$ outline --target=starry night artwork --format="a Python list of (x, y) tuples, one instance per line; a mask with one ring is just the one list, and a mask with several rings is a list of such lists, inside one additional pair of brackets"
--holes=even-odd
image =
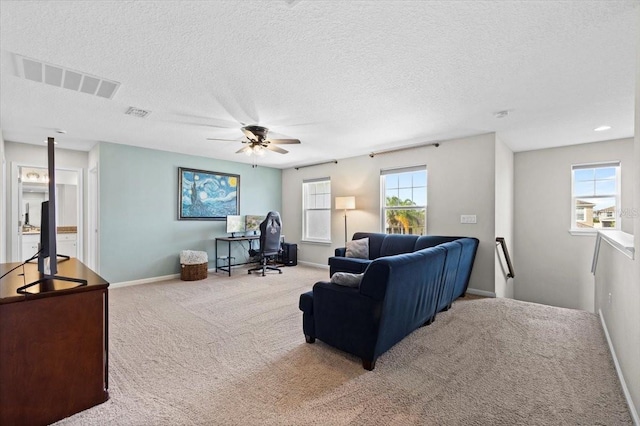
[(240, 176), (236, 175), (185, 168), (179, 168), (179, 186), (180, 190), (178, 220), (225, 220), (227, 215), (239, 215), (239, 198)]

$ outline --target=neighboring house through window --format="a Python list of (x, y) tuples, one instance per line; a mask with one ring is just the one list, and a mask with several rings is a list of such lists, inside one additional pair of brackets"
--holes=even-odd
[(381, 200), (382, 212), (381, 216), (382, 222), (381, 226), (382, 232), (390, 234), (408, 234), (425, 235), (427, 219), (427, 174), (426, 165), (408, 168), (381, 170)]
[(607, 163), (585, 164), (572, 166), (572, 215), (571, 230), (577, 232), (588, 232), (603, 228), (619, 229), (620, 224), (615, 217), (620, 205), (620, 162), (609, 162)]
[(327, 242), (331, 242), (331, 183), (329, 178), (322, 178), (318, 179), (303, 180), (303, 219), (302, 217), (303, 229), (302, 238), (304, 241)]

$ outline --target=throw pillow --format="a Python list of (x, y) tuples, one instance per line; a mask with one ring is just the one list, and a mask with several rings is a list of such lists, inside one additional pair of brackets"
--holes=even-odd
[(356, 240), (348, 241), (346, 244), (346, 257), (366, 259), (369, 259), (369, 238), (363, 238)]
[(349, 273), (343, 272), (335, 272), (331, 278), (331, 283), (348, 287), (352, 287), (356, 288), (359, 287), (364, 273), (358, 274)]

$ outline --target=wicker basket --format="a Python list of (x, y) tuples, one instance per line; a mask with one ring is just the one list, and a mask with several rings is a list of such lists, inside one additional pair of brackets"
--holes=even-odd
[(208, 263), (204, 263), (200, 264), (181, 264), (181, 280), (186, 281), (190, 281), (206, 279), (208, 275)]

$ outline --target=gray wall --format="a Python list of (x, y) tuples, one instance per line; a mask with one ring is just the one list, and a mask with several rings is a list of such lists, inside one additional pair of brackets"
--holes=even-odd
[[(344, 220), (342, 211), (332, 210), (332, 244), (324, 244), (301, 242), (302, 222), (302, 183), (304, 179), (331, 177), (332, 199), (337, 196), (354, 195), (356, 199), (356, 210), (348, 212), (348, 236), (358, 231), (380, 232), (380, 170), (426, 164), (428, 177), (428, 209), (427, 232), (431, 234), (471, 236), (480, 239), (480, 244), (470, 283), (470, 288), (494, 294), (495, 256), (495, 161), (496, 151), (494, 133), (477, 136), (445, 141), (438, 148), (430, 146), (370, 157), (368, 155), (339, 160), (338, 164), (330, 164), (296, 170), (288, 169), (283, 171), (283, 211), (288, 219), (283, 226), (288, 241), (298, 243), (298, 260), (326, 266), (328, 257), (332, 256), (335, 248), (344, 246)], [(460, 224), (460, 214), (477, 214), (477, 224)]]
[[(117, 283), (180, 273), (179, 254), (182, 249), (208, 251), (209, 266), (214, 268), (214, 237), (227, 235), (224, 221), (181, 221), (177, 220), (178, 202), (178, 167), (183, 167), (236, 174), (240, 174), (240, 214), (265, 214), (271, 210), (281, 210), (281, 170), (262, 167), (252, 168), (251, 165), (102, 142), (98, 148), (100, 195), (100, 274), (111, 282)], [(237, 246), (237, 258), (242, 257), (249, 248), (245, 246)], [(283, 214), (284, 224), (288, 219), (287, 215)]]
[[(571, 166), (575, 164), (617, 160), (621, 160), (622, 208), (631, 208), (633, 204), (633, 187), (632, 182), (634, 170), (632, 139), (618, 140), (515, 153), (515, 235), (514, 266), (517, 271), (515, 280), (515, 299), (589, 311), (594, 312), (594, 279), (590, 271), (596, 235), (571, 235), (569, 231), (571, 218)], [(633, 226), (632, 219), (622, 218), (622, 229), (630, 233)]]
[[(507, 249), (513, 264), (514, 246), (513, 236), (514, 218), (514, 153), (498, 138), (496, 138), (495, 183), (495, 236), (505, 238)], [(500, 247), (496, 246), (495, 279), (495, 292), (497, 297), (503, 297), (514, 298), (514, 278), (507, 278), (508, 272), (508, 268), (505, 255), (502, 251)]]

